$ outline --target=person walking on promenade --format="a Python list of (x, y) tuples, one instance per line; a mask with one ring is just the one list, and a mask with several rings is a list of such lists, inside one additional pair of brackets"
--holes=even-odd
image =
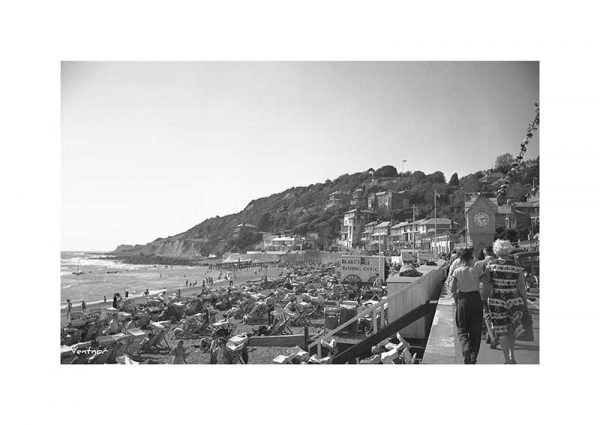
[(514, 248), (509, 240), (499, 240), (494, 241), (493, 250), (498, 258), (487, 265), (491, 287), (488, 302), (494, 332), (499, 339), (506, 364), (516, 364), (514, 353), (514, 346), (515, 340), (524, 330), (522, 324), (523, 312), (527, 310), (527, 298), (523, 268), (516, 265), (509, 255)]
[(81, 305), (82, 312), (85, 313), (86, 309), (86, 305), (85, 301), (82, 300)]
[(449, 287), (449, 280), (452, 275), (452, 274), (455, 269), (460, 263), (460, 257), (462, 253), (462, 249), (455, 249), (453, 253), (450, 258), (449, 263), (447, 279), (447, 284)]
[[(487, 300), (489, 296), (491, 287), (485, 283), (482, 288), (480, 293), (482, 298), (483, 314), (484, 323), (487, 331), (486, 336), (486, 341), (493, 350), (497, 347), (498, 341), (494, 331), (493, 330), (493, 326), (491, 320), (491, 316)], [(487, 265), (496, 259), (492, 245), (483, 249), (483, 259), (475, 263), (475, 266), (487, 272)]]
[(103, 296), (104, 302), (105, 304), (107, 301), (106, 295)]
[(113, 300), (112, 307), (116, 309), (118, 308), (118, 303), (117, 294), (115, 293), (113, 297)]
[(474, 267), (473, 260), (473, 250), (469, 248), (461, 252), (460, 262), (449, 278), (450, 282), (450, 293), (455, 300), (456, 308), (456, 323), (458, 331), (458, 336), (462, 349), (465, 364), (475, 364), (478, 356), (481, 340), (483, 316), (482, 304), (479, 289), (480, 280), (484, 277), (484, 270)]
[(70, 299), (67, 299), (67, 319), (70, 320), (71, 318), (72, 307), (72, 303), (71, 303)]

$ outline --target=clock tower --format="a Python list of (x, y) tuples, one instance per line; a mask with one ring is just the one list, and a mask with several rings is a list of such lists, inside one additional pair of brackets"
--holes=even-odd
[(467, 236), (467, 246), (474, 247), (474, 256), (477, 256), (482, 249), (493, 244), (495, 234), (497, 207), (492, 201), (482, 196), (478, 196), (471, 205), (465, 208), (465, 213)]

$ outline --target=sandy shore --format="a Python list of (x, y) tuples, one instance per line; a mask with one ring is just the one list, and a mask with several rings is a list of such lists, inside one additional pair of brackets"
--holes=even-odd
[[(251, 267), (253, 268), (243, 269), (236, 272), (236, 276), (234, 280), (234, 287), (246, 286), (248, 281), (257, 281), (265, 277), (265, 270), (259, 271), (259, 267)], [(165, 292), (167, 297), (174, 295), (180, 290), (182, 296), (189, 297), (193, 297), (201, 293), (202, 289), (200, 281), (196, 287), (183, 285), (157, 290), (150, 291), (150, 296), (156, 296)], [(86, 303), (88, 313), (93, 311), (100, 310), (112, 306), (112, 298), (107, 298), (107, 302), (100, 300)], [(287, 269), (281, 269), (272, 265), (267, 267), (266, 273), (269, 280), (277, 279), (292, 271)], [(205, 286), (208, 290), (220, 287), (228, 287), (229, 281), (224, 279), (218, 280), (216, 278), (212, 286)], [(128, 299), (132, 300), (137, 304), (146, 304), (147, 297), (142, 294), (130, 295)], [(67, 316), (66, 305), (61, 305), (61, 325), (67, 322)], [(72, 311), (76, 312), (81, 311), (81, 305), (78, 303), (73, 303), (72, 307)]]

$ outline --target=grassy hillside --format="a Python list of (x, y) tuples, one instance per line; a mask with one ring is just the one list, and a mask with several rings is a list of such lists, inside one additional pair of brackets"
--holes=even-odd
[[(242, 222), (257, 225), (262, 232), (290, 232), (304, 236), (308, 232), (318, 232), (323, 246), (326, 246), (338, 236), (344, 212), (350, 209), (349, 205), (325, 209), (329, 194), (335, 191), (351, 192), (360, 187), (364, 190), (365, 199), (370, 193), (390, 189), (398, 191), (406, 190), (410, 195), (410, 201), (417, 206), (417, 218), (433, 217), (433, 194), (435, 189), (442, 196), (438, 201), (438, 217), (449, 217), (460, 226), (464, 224), (464, 194), (468, 192), (494, 191), (498, 188), (493, 185), (485, 185), (479, 181), (486, 173), (504, 171), (499, 167), (481, 171), (459, 178), (454, 174), (448, 181), (440, 171), (428, 175), (419, 171), (398, 174), (394, 166), (385, 166), (379, 169), (342, 175), (333, 180), (304, 187), (294, 187), (270, 196), (250, 201), (243, 210), (235, 214), (207, 219), (183, 233), (165, 238), (160, 238), (146, 245), (119, 246), (115, 252), (120, 255), (182, 257), (190, 258), (218, 254), (231, 250), (243, 250), (254, 245), (257, 240), (245, 238), (234, 240), (233, 235), (234, 227)], [(523, 201), (535, 178), (539, 185), (539, 158), (524, 163), (508, 189), (508, 199)], [(412, 207), (392, 213), (377, 211), (379, 219), (412, 220)]]

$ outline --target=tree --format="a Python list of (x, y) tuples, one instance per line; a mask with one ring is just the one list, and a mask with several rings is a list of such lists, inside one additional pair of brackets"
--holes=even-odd
[(457, 187), (459, 186), (459, 182), (457, 173), (455, 172), (451, 177), (449, 182), (449, 186), (453, 187)]
[(397, 169), (394, 166), (388, 165), (382, 167), (375, 171), (374, 176), (374, 177), (378, 178), (383, 177), (397, 177), (398, 175)]
[(514, 158), (510, 153), (506, 153), (501, 155), (496, 158), (495, 166), (495, 170), (500, 172), (505, 173), (512, 167), (512, 163), (514, 162)]
[(422, 171), (416, 170), (418, 171), (413, 172), (411, 176), (414, 180), (416, 182), (420, 182), (425, 180), (426, 179), (426, 175)]
[(445, 177), (442, 171), (437, 171), (427, 176), (427, 179), (432, 183), (446, 183)]
[(260, 217), (258, 221), (257, 226), (260, 230), (264, 232), (269, 230), (272, 223), (272, 220), (269, 212), (264, 212)]

